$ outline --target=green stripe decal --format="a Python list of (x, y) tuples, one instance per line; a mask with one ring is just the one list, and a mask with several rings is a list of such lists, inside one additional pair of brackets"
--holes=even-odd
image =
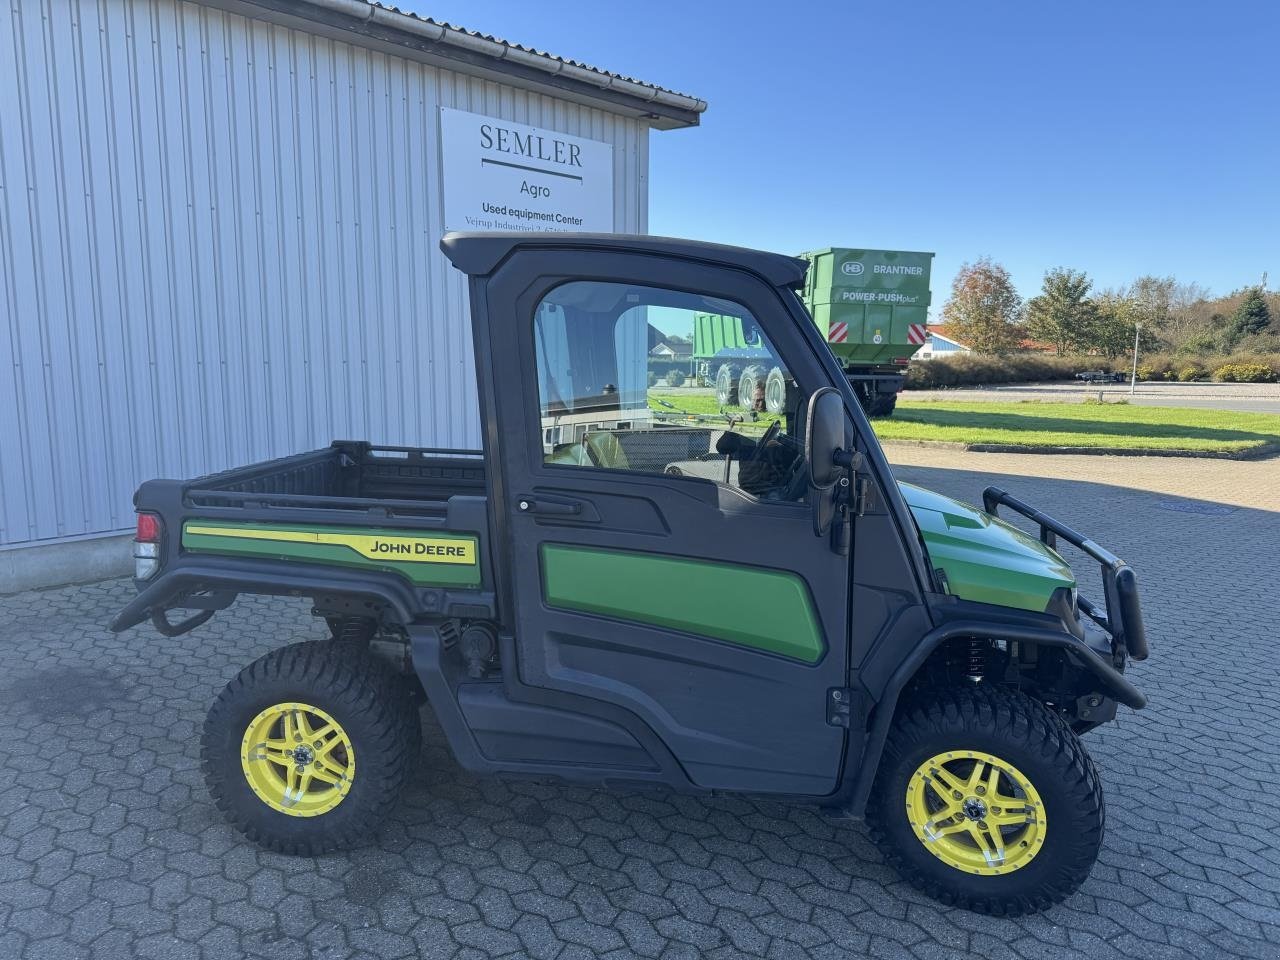
[(809, 591), (801, 578), (791, 572), (644, 553), (543, 543), (540, 550), (544, 600), (551, 608), (590, 613), (699, 635), (810, 663), (819, 662), (826, 649)]
[(183, 525), (182, 547), (189, 552), (254, 557), (391, 571), (400, 574), (415, 585), (472, 587), (480, 585), (479, 544), (475, 535), (430, 531), (392, 530), (377, 528), (297, 525), (240, 524), (216, 521), (190, 520)]

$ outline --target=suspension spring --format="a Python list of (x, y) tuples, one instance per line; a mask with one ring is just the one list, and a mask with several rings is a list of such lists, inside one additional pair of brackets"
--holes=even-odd
[(984, 641), (972, 637), (968, 642), (966, 665), (966, 677), (973, 682), (980, 682), (984, 677), (986, 662), (986, 645)]
[(378, 625), (376, 620), (369, 617), (348, 616), (340, 619), (332, 632), (334, 640), (340, 642), (366, 644), (374, 638)]

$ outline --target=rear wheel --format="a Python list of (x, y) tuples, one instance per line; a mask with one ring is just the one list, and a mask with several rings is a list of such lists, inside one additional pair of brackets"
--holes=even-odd
[(913, 885), (942, 902), (983, 913), (1012, 916), (1045, 909), (1073, 894), (1087, 877), (1098, 854), (1105, 826), (1102, 793), (1096, 769), (1073, 731), (1045, 706), (1015, 691), (985, 686), (969, 689), (927, 691), (902, 708), (887, 741), (867, 815), (873, 836), (885, 855)]
[(208, 790), (219, 808), (239, 831), (261, 846), (284, 854), (313, 855), (359, 843), (372, 836), (395, 804), (420, 745), (420, 724), (405, 682), (384, 663), (354, 644), (306, 641), (273, 651), (242, 670), (215, 701), (204, 724), (202, 764)]
[(738, 403), (741, 408), (749, 411), (755, 409), (755, 403), (758, 393), (763, 400), (766, 372), (763, 367), (757, 364), (753, 364), (748, 366), (743, 370), (738, 382)]
[(772, 414), (784, 414), (788, 408), (788, 390), (786, 377), (779, 367), (774, 367), (768, 373), (765, 383), (765, 405), (766, 411)]
[(737, 370), (732, 364), (725, 363), (718, 368), (715, 381), (715, 386), (717, 403), (722, 407), (728, 407), (736, 405), (738, 401), (738, 393)]

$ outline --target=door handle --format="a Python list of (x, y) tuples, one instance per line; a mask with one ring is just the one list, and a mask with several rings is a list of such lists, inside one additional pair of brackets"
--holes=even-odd
[(581, 514), (583, 505), (580, 501), (537, 499), (531, 496), (522, 496), (517, 498), (516, 506), (519, 513), (566, 516), (575, 516)]

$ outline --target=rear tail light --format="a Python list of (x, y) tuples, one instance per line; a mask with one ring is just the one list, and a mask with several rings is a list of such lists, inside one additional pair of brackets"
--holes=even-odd
[(159, 567), (160, 546), (163, 530), (162, 522), (156, 514), (138, 512), (133, 554), (135, 561), (135, 578), (141, 580), (148, 579), (156, 573)]
[(137, 516), (137, 522), (135, 540), (140, 543), (157, 543), (161, 540), (162, 524), (158, 515), (151, 513), (145, 513), (139, 512)]

